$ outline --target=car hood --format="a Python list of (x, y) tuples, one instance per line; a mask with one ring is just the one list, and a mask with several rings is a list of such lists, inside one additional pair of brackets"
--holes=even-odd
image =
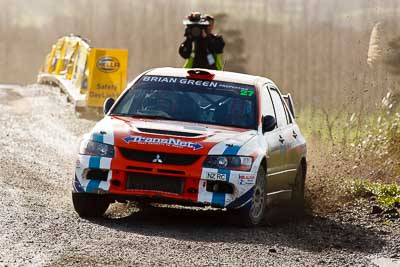
[(108, 116), (96, 124), (91, 134), (93, 140), (101, 140), (102, 142), (121, 147), (148, 151), (163, 152), (199, 154), (206, 155), (210, 153), (215, 154), (223, 153), (228, 154), (225, 148), (230, 147), (229, 151), (237, 151), (258, 133), (256, 130), (252, 130), (204, 124), (197, 124), (186, 122), (135, 118), (116, 116)]

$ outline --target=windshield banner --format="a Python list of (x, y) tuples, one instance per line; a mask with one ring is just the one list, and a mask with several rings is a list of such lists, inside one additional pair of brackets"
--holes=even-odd
[[(142, 77), (141, 82), (162, 83), (188, 85), (203, 87), (209, 88), (226, 89), (239, 90), (241, 96), (252, 96), (254, 93), (254, 86), (250, 85), (235, 83), (219, 81), (195, 80), (182, 77), (155, 76), (146, 75)], [(247, 91), (253, 92), (248, 94)]]

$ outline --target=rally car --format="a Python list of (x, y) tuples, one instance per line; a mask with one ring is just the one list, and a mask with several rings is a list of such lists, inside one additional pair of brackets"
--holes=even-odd
[(127, 88), (116, 101), (110, 98), (103, 103), (105, 116), (81, 142), (76, 166), (72, 197), (75, 210), (82, 217), (102, 216), (110, 204), (116, 201), (130, 201), (164, 203), (225, 208), (239, 214), (239, 218), (245, 225), (258, 225), (263, 223), (268, 203), (274, 199), (286, 199), (299, 206), (303, 203), (306, 172), (306, 143), (295, 120), (293, 104), (290, 95), (282, 96), (276, 85), (267, 78), (230, 72), (199, 69), (156, 68), (139, 75)]

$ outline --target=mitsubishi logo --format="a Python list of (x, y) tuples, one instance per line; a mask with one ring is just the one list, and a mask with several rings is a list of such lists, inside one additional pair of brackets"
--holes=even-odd
[(155, 156), (157, 157), (152, 160), (153, 163), (157, 163), (162, 164), (163, 162), (159, 154), (158, 154)]

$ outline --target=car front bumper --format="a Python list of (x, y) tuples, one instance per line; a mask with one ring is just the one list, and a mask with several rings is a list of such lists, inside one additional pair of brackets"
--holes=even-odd
[(149, 200), (154, 202), (171, 203), (198, 206), (205, 206), (209, 205), (222, 208), (239, 208), (249, 203), (253, 195), (252, 191), (255, 183), (257, 171), (248, 172), (202, 168), (202, 160), (191, 166), (168, 165), (153, 163), (136, 162), (122, 158), (108, 158), (96, 156), (78, 155), (73, 186), (73, 193), (82, 193), (101, 194), (110, 199), (119, 201), (130, 200)]

